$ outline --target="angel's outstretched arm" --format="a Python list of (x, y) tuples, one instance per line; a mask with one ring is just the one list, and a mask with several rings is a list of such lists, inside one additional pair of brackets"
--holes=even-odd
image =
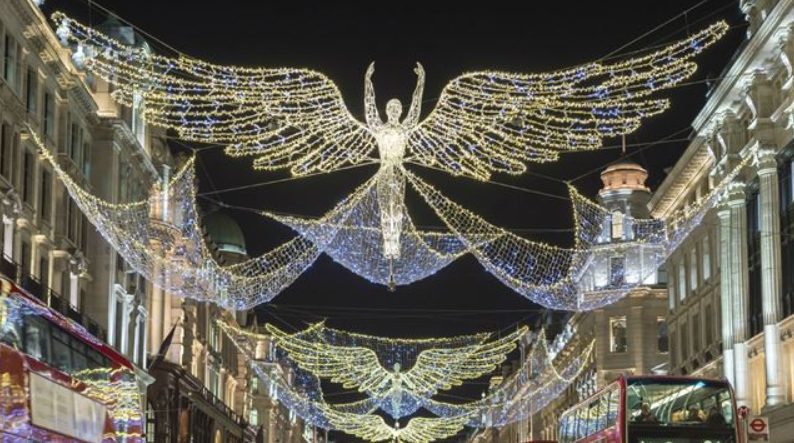
[(365, 76), (365, 117), (367, 123), (370, 128), (377, 128), (383, 125), (378, 112), (374, 89), (371, 78), (374, 72), (374, 62), (372, 62), (367, 69)]
[(413, 94), (411, 106), (403, 124), (408, 127), (415, 127), (419, 122), (425, 78), (425, 72), (421, 64), (417, 62), (417, 65), (414, 71), (418, 76), (416, 88)]

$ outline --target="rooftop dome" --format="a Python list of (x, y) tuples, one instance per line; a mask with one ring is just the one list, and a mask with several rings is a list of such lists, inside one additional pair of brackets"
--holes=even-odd
[(603, 187), (600, 192), (601, 194), (615, 190), (621, 190), (642, 191), (651, 192), (645, 183), (649, 174), (641, 165), (631, 162), (621, 162), (608, 166), (601, 174), (601, 178), (603, 183)]
[(247, 255), (245, 240), (242, 230), (236, 221), (221, 211), (213, 211), (205, 216), (203, 219), (205, 229), (208, 236), (217, 247), (219, 252)]
[(142, 49), (151, 53), (151, 49), (147, 41), (131, 26), (122, 22), (115, 15), (110, 15), (107, 19), (96, 27), (99, 31), (108, 36), (123, 43), (134, 47), (138, 49)]

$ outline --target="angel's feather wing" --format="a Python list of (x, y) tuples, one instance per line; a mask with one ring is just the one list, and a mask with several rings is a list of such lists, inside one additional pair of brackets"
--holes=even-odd
[(339, 411), (327, 406), (323, 411), (332, 427), (337, 430), (353, 435), (368, 441), (375, 442), (391, 440), (395, 437), (395, 430), (386, 424), (382, 417), (370, 414), (358, 414)]
[(444, 418), (426, 418), (420, 417), (411, 419), (405, 427), (396, 431), (397, 437), (400, 442), (411, 443), (426, 443), (451, 437), (461, 431), (470, 418), (464, 414), (463, 416)]
[(593, 63), (558, 72), (526, 75), (502, 72), (474, 72), (457, 77), (445, 87), (435, 109), (410, 135), (409, 148), (414, 162), (443, 169), (452, 174), (487, 179), (492, 172), (521, 173), (526, 169), (525, 162), (542, 162), (556, 159), (561, 151), (595, 149), (601, 147), (604, 138), (629, 133), (635, 130), (643, 119), (662, 112), (670, 106), (668, 100), (649, 98), (655, 91), (676, 86), (697, 70), (692, 58), (727, 32), (727, 23), (719, 22), (687, 39), (645, 56), (614, 64)]
[(412, 368), (403, 375), (403, 382), (410, 391), (419, 396), (431, 396), (440, 390), (446, 390), (463, 383), (463, 381), (477, 378), (492, 371), (506, 359), (507, 355), (515, 349), (518, 341), (527, 332), (527, 328), (523, 327), (514, 332), (496, 340), (488, 341), (462, 347), (441, 349), (429, 349), (421, 352)]
[(238, 156), (256, 156), (255, 167), (261, 169), (290, 168), (293, 174), (302, 175), (314, 172), (334, 170), (345, 165), (362, 163), (376, 144), (368, 129), (350, 114), (336, 85), (324, 75), (307, 69), (279, 69), (249, 68), (216, 65), (185, 57), (167, 57), (153, 54), (146, 49), (126, 45), (60, 14), (54, 14), (54, 20), (59, 27), (58, 34), (83, 49), (86, 69), (110, 83), (115, 88), (113, 95), (121, 104), (143, 106), (144, 119), (151, 124), (174, 130), (185, 140), (227, 145), (227, 154)]
[(327, 378), (334, 382), (342, 384), (344, 388), (376, 394), (386, 390), (390, 387), (391, 376), (380, 364), (375, 352), (366, 348), (351, 346), (340, 346), (324, 344), (319, 345), (312, 341), (304, 339), (298, 334), (289, 334), (267, 323), (266, 328), (270, 334), (275, 345), (287, 353), (290, 359), (294, 361), (298, 366), (320, 378)]

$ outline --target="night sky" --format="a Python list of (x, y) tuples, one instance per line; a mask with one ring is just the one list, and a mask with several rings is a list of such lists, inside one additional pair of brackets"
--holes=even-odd
[[(709, 87), (718, 76), (745, 36), (745, 27), (737, 1), (711, 0), (551, 2), (441, 2), (279, 2), (171, 0), (101, 0), (97, 2), (177, 50), (214, 63), (274, 67), (307, 67), (323, 72), (336, 82), (352, 112), (363, 119), (363, 76), (369, 62), (376, 61), (374, 82), (381, 109), (389, 98), (398, 96), (406, 107), (415, 84), (414, 63), (420, 60), (427, 73), (424, 114), (431, 110), (445, 83), (464, 72), (483, 68), (532, 73), (553, 70), (601, 58), (670, 19), (675, 19), (620, 52), (624, 54), (683, 38), (717, 20), (725, 19), (733, 26), (728, 36), (697, 59), (700, 68), (691, 84), (658, 94), (672, 98), (672, 108), (627, 138), (630, 158), (650, 170), (650, 186), (655, 189), (686, 147), (692, 120), (705, 102)], [(307, 322), (326, 317), (331, 326), (367, 333), (392, 336), (440, 336), (510, 328), (517, 322), (535, 322), (541, 310), (500, 283), (470, 257), (462, 258), (430, 278), (390, 292), (355, 275), (324, 257), (270, 304), (259, 308), (260, 319), (299, 329)], [(205, 205), (215, 198), (232, 205), (312, 216), (321, 215), (376, 171), (374, 166), (232, 192), (216, 191), (288, 177), (286, 172), (272, 173), (254, 172), (250, 167), (252, 159), (230, 159), (217, 148), (201, 151), (199, 160), (200, 190)], [(563, 198), (554, 198), (411, 167), (448, 196), (496, 224), (511, 229), (525, 237), (567, 246), (572, 241), (570, 204)], [(565, 154), (557, 164), (529, 165), (530, 171), (552, 176), (556, 181), (527, 174), (519, 177), (496, 175), (492, 180), (556, 196), (567, 195), (562, 180), (578, 178), (573, 184), (593, 198), (600, 186), (599, 171), (621, 157), (620, 139), (606, 140), (614, 148), (590, 153)], [(293, 235), (288, 229), (243, 210), (229, 212), (243, 227), (251, 256), (275, 247)], [(60, 10), (97, 25), (106, 17), (98, 8), (89, 13), (88, 0), (46, 0), (46, 11)], [(418, 226), (438, 225), (420, 199), (409, 191), (406, 199)], [(157, 51), (173, 54), (163, 43), (148, 39)], [(666, 137), (676, 141), (647, 146)]]
[[(100, 4), (157, 39), (148, 39), (156, 51), (173, 54), (164, 44), (195, 57), (220, 64), (307, 67), (323, 72), (338, 84), (351, 111), (363, 119), (363, 74), (370, 61), (376, 61), (374, 83), (381, 108), (390, 97), (399, 97), (407, 107), (416, 80), (412, 68), (420, 60), (427, 73), (423, 114), (431, 110), (445, 83), (464, 72), (486, 68), (529, 73), (553, 70), (601, 58), (674, 17), (670, 23), (622, 50), (621, 54), (652, 47), (681, 38), (721, 18), (734, 26), (726, 38), (698, 58), (700, 68), (692, 84), (659, 94), (672, 97), (672, 108), (627, 137), (630, 157), (651, 171), (650, 186), (657, 186), (685, 148), (690, 123), (705, 101), (709, 86), (703, 79), (716, 79), (744, 37), (745, 29), (737, 1), (709, 0), (574, 2), (478, 2), (471, 6), (453, 2), (254, 2), (238, 0), (212, 1), (100, 0), (90, 12), (88, 0), (47, 0), (46, 11), (60, 10), (96, 25), (107, 17), (96, 5)], [(324, 256), (315, 265), (269, 305), (260, 308), (261, 319), (299, 328), (305, 320), (328, 318), (331, 325), (366, 333), (412, 336), (445, 335), (506, 328), (519, 321), (532, 321), (539, 308), (498, 282), (471, 257), (464, 257), (430, 278), (390, 292), (351, 273)], [(570, 206), (568, 201), (412, 167), (455, 200), (494, 223), (527, 237), (566, 246), (571, 240)], [(305, 215), (321, 215), (375, 171), (374, 165), (324, 176), (202, 196), (203, 204), (215, 199), (234, 205)], [(230, 159), (218, 147), (200, 152), (200, 192), (211, 192), (288, 177), (287, 172), (267, 173), (251, 170), (251, 158)], [(529, 165), (529, 169), (564, 181), (592, 172), (573, 183), (587, 195), (594, 196), (600, 185), (598, 171), (621, 156), (620, 148), (596, 152), (565, 154), (557, 164)], [(250, 255), (260, 254), (291, 237), (289, 229), (244, 211), (228, 212), (243, 226)], [(567, 194), (563, 183), (526, 174), (522, 176), (495, 175), (492, 180), (559, 196)], [(409, 191), (407, 200), (418, 226), (439, 225), (419, 199)], [(677, 142), (646, 145), (669, 136)], [(618, 147), (619, 138), (605, 142)]]

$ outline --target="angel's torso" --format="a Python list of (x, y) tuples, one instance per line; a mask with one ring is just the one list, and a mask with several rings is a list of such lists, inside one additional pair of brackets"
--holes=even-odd
[(377, 142), (382, 166), (395, 166), (402, 163), (407, 144), (407, 130), (401, 125), (386, 124), (372, 131)]

